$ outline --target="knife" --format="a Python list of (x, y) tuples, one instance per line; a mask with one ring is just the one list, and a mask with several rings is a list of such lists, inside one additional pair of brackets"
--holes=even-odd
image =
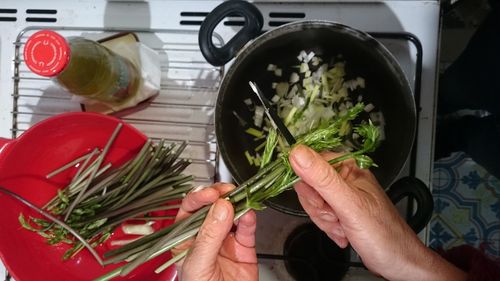
[(249, 81), (249, 84), (255, 94), (257, 95), (263, 106), (267, 117), (269, 118), (274, 128), (280, 132), (290, 146), (296, 143), (295, 139), (271, 105), (269, 101), (264, 95), (258, 87), (255, 82)]

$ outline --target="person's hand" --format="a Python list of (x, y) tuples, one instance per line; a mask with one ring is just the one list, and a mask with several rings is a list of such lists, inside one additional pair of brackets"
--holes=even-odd
[(186, 249), (191, 248), (185, 259), (177, 263), (179, 279), (186, 281), (258, 280), (257, 259), (255, 249), (255, 240), (256, 218), (254, 211), (249, 211), (238, 220), (235, 231), (231, 232), (233, 226), (234, 210), (230, 202), (218, 198), (233, 189), (234, 185), (219, 183), (195, 192), (189, 193), (182, 202), (176, 221), (184, 219), (202, 207), (214, 203), (209, 212), (196, 238), (186, 242), (171, 251), (175, 256)]
[(392, 203), (370, 171), (359, 169), (353, 160), (345, 161), (334, 169), (325, 159), (330, 159), (337, 155), (329, 153), (322, 156), (305, 146), (299, 145), (291, 151), (289, 159), (293, 169), (302, 181), (296, 184), (295, 188), (301, 204), (314, 223), (342, 248), (346, 248), (349, 243), (361, 257), (363, 262), (368, 269), (390, 280), (465, 280), (465, 273), (454, 267), (424, 245), (401, 217)]

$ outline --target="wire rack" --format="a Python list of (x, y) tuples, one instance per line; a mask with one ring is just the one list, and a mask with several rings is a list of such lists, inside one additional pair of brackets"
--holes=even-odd
[[(71, 95), (59, 87), (50, 79), (38, 76), (30, 71), (25, 64), (22, 56), (26, 39), (35, 32), (44, 29), (52, 29), (64, 36), (82, 36), (94, 40), (98, 40), (120, 32), (134, 32), (141, 42), (159, 53), (161, 69), (161, 87), (159, 95), (145, 106), (117, 116), (140, 130), (154, 140), (165, 139), (171, 142), (180, 142), (186, 140), (190, 142), (181, 156), (193, 161), (185, 172), (195, 176), (195, 184), (207, 184), (215, 181), (217, 173), (217, 151), (214, 132), (214, 115), (217, 92), (224, 73), (223, 67), (215, 67), (207, 63), (200, 52), (197, 41), (197, 31), (160, 29), (128, 29), (48, 27), (39, 26), (26, 28), (19, 33), (14, 44), (15, 51), (13, 84), (12, 137), (15, 138), (36, 123), (51, 116), (66, 112), (82, 111), (82, 105), (72, 99)], [(214, 41), (218, 45), (223, 45), (223, 38), (214, 32)]]

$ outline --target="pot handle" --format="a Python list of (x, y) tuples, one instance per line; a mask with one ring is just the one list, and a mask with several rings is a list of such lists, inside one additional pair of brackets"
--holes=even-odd
[[(244, 47), (246, 43), (258, 36), (260, 34), (263, 24), (263, 17), (260, 11), (252, 4), (248, 2), (239, 0), (233, 0), (224, 2), (218, 6), (210, 13), (206, 17), (202, 23), (199, 32), (199, 44), (202, 54), (209, 63), (215, 66), (221, 66), (225, 64), (235, 57), (240, 49)], [(242, 16), (245, 22), (244, 27), (223, 46), (219, 48), (215, 46), (212, 39), (213, 33), (216, 27), (222, 20), (229, 16)]]
[(418, 234), (429, 222), (432, 216), (433, 210), (433, 197), (428, 187), (420, 180), (414, 177), (405, 177), (400, 179), (391, 185), (387, 192), (390, 199), (395, 204), (404, 198), (415, 199), (417, 203), (417, 209), (415, 214), (407, 220), (410, 227)]

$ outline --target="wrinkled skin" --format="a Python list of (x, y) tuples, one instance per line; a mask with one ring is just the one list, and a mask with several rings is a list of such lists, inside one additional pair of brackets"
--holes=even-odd
[(181, 220), (189, 216), (194, 212), (204, 206), (214, 203), (209, 212), (196, 238), (186, 242), (172, 250), (173, 254), (178, 254), (191, 246), (191, 249), (186, 258), (177, 263), (178, 272), (181, 281), (216, 281), (257, 280), (258, 276), (257, 260), (255, 249), (255, 240), (256, 218), (254, 211), (250, 211), (241, 217), (236, 224), (236, 229), (232, 232), (234, 213), (232, 205), (228, 201), (218, 198), (223, 194), (233, 189), (234, 185), (219, 183), (195, 192), (189, 193), (183, 201), (175, 220)]
[(465, 280), (465, 273), (450, 264), (425, 246), (401, 217), (392, 203), (370, 171), (359, 169), (353, 160), (344, 161), (341, 165), (332, 168), (325, 159), (331, 159), (340, 155), (331, 153), (320, 155), (307, 147), (300, 145), (292, 150), (289, 158), (293, 169), (302, 180), (295, 186), (300, 202), (315, 224), (326, 233), (340, 247), (345, 248), (349, 243), (361, 257), (363, 262), (367, 268), (389, 280)]

